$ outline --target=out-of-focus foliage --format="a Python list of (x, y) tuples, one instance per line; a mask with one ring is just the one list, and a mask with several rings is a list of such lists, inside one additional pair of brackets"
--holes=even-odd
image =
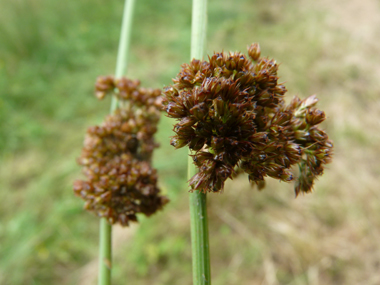
[[(282, 64), (279, 72), (280, 80), (286, 81), (288, 94), (303, 98), (317, 92), (320, 107), (328, 116), (323, 126), (331, 136), (335, 147), (334, 161), (316, 186), (314, 194), (294, 199), (290, 185), (273, 181), (268, 183), (267, 190), (260, 194), (246, 186), (246, 177), (227, 183), (225, 194), (209, 196), (210, 232), (213, 284), (379, 284), (378, 269), (380, 258), (380, 199), (378, 189), (380, 173), (379, 161), (380, 121), (379, 51), (380, 22), (378, 1), (373, 0), (297, 1), (222, 1), (210, 0), (207, 54), (217, 51), (242, 51), (247, 43), (260, 42), (262, 49)], [(114, 73), (123, 1), (87, 0), (76, 1), (36, 0), (0, 1), (0, 245), (0, 284), (95, 284), (97, 265), (98, 219), (83, 212), (81, 201), (73, 195), (71, 185), (81, 171), (74, 161), (79, 156), (86, 127), (99, 123), (109, 111), (109, 103), (100, 104), (93, 99), (93, 82), (98, 75)], [(162, 146), (154, 156), (154, 165), (158, 170), (160, 186), (171, 200), (166, 209), (143, 221), (137, 228), (123, 230), (115, 226), (114, 235), (115, 249), (114, 284), (169, 284), (191, 284), (191, 262), (186, 183), (186, 150), (173, 150), (169, 143), (173, 121), (163, 116), (159, 126), (158, 139)], [(146, 87), (159, 88), (169, 85), (177, 73), (180, 64), (189, 61), (190, 47), (191, 1), (147, 1), (137, 1), (128, 77), (142, 79)]]

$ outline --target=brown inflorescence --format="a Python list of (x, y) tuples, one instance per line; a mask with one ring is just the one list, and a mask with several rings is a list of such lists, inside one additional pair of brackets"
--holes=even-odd
[[(247, 173), (250, 182), (255, 183), (261, 188), (265, 177), (267, 176), (284, 181), (296, 180), (295, 192), (297, 196), (300, 192), (311, 192), (315, 178), (323, 173), (324, 165), (332, 159), (332, 143), (325, 132), (317, 126), (325, 119), (325, 114), (314, 107), (318, 100), (314, 95), (302, 100), (295, 97), (289, 105), (285, 105), (284, 96), (287, 90), (284, 85), (278, 82), (277, 72), (278, 68), (276, 61), (261, 57), (259, 44), (252, 44), (248, 49), (248, 57), (241, 53), (215, 53), (205, 61), (193, 59), (189, 64), (183, 64), (181, 70), (175, 79), (173, 85), (165, 88), (163, 105), (169, 117), (177, 119), (174, 129), (175, 134), (170, 143), (176, 148), (187, 146), (193, 151), (192, 157), (199, 171), (189, 181), (193, 190), (216, 192), (222, 191), (226, 180), (241, 172)], [(299, 165), (299, 175), (292, 174), (292, 167)]]
[(147, 89), (139, 87), (139, 81), (133, 81), (126, 78), (115, 79), (111, 76), (97, 78), (96, 87), (96, 96), (100, 99), (104, 98), (107, 94), (111, 94), (119, 98), (119, 108), (111, 115), (107, 116), (102, 125), (88, 128), (81, 156), (77, 161), (82, 167), (87, 180), (77, 180), (74, 184), (74, 190), (75, 194), (85, 200), (85, 209), (94, 212), (101, 217), (106, 217), (111, 224), (118, 223), (124, 226), (128, 225), (130, 221), (137, 221), (136, 213), (142, 213), (149, 216), (159, 210), (169, 201), (165, 196), (161, 196), (157, 183), (157, 172), (151, 165), (152, 152), (159, 145), (153, 140), (156, 132), (162, 106), (161, 91), (157, 89)]

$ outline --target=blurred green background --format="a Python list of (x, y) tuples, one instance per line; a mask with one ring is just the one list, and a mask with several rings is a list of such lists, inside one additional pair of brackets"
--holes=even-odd
[[(378, 0), (295, 1), (272, 0), (243, 0), (237, 1), (209, 0), (209, 11), (207, 51), (245, 51), (248, 44), (259, 41), (263, 54), (275, 58), (280, 64), (280, 75), (289, 90), (287, 100), (296, 94), (302, 98), (316, 93), (320, 99), (319, 107), (329, 116), (324, 126), (334, 141), (335, 157), (324, 176), (317, 182), (314, 193), (294, 199), (293, 185), (269, 180), (263, 193), (250, 188), (245, 176), (228, 183), (223, 195), (209, 195), (210, 236), (213, 284), (380, 284), (380, 162), (379, 146), (380, 136), (380, 4)], [(0, 0), (0, 280), (0, 284), (96, 284), (97, 272), (98, 218), (82, 210), (83, 202), (72, 194), (72, 182), (82, 176), (75, 160), (80, 154), (85, 131), (88, 126), (100, 123), (109, 110), (110, 101), (97, 102), (92, 93), (96, 76), (114, 73), (123, 5), (123, 1), (89, 0)], [(114, 227), (114, 284), (191, 284), (191, 257), (186, 169), (186, 150), (175, 150), (168, 144), (172, 121), (162, 116), (158, 138), (162, 146), (155, 155), (154, 164), (159, 169), (161, 189), (172, 200), (166, 209), (130, 228)], [(180, 63), (189, 62), (190, 46), (191, 1), (166, 1), (142, 0), (136, 3), (128, 77), (141, 79), (143, 86), (158, 88), (169, 85), (179, 70)]]

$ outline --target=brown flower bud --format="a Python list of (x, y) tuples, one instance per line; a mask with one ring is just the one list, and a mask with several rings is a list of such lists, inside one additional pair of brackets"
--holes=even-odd
[(246, 49), (248, 49), (248, 54), (250, 58), (254, 61), (257, 61), (260, 57), (260, 47), (258, 43), (254, 43)]
[(317, 109), (315, 109), (307, 112), (306, 117), (306, 122), (310, 125), (315, 125), (319, 124), (323, 121), (325, 120), (325, 114), (324, 112)]

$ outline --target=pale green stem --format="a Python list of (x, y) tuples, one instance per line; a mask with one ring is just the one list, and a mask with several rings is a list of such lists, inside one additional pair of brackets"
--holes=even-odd
[(204, 50), (206, 39), (207, 15), (207, 0), (193, 0), (192, 15), (192, 20), (191, 43), (191, 59), (195, 58), (196, 59), (202, 59), (203, 57)]
[[(135, 0), (126, 0), (125, 3), (123, 15), (122, 25), (119, 43), (117, 61), (115, 73), (115, 77), (118, 78), (126, 74), (127, 67), (130, 42), (132, 26), (133, 13), (134, 9)], [(111, 104), (111, 113), (116, 110), (118, 103), (117, 97), (113, 96)]]
[[(211, 284), (210, 263), (208, 227), (207, 204), (207, 194), (199, 191), (190, 192), (190, 207), (191, 229), (192, 248), (193, 270), (193, 284), (196, 285)], [(193, 0), (192, 19), (191, 50), (191, 59), (198, 59), (202, 60), (206, 37), (207, 9), (207, 0)], [(190, 156), (188, 157), (188, 179), (195, 175), (197, 170)]]
[[(110, 285), (111, 283), (112, 252), (111, 236), (112, 238), (112, 226), (108, 222), (106, 218), (100, 218), (100, 233), (99, 256), (99, 272), (98, 285)], [(130, 43), (132, 22), (133, 10), (135, 0), (126, 0), (124, 8), (122, 25), (119, 44), (115, 76), (117, 78), (123, 76), (126, 72), (128, 55)], [(111, 108), (110, 112), (112, 113), (118, 108), (118, 99), (114, 96), (111, 102)]]
[(99, 256), (99, 274), (98, 285), (107, 285), (111, 284), (111, 278), (112, 256), (111, 242), (112, 230), (112, 225), (108, 223), (107, 218), (100, 218), (100, 233)]
[(207, 208), (207, 194), (197, 191), (192, 192), (194, 193), (190, 193), (190, 208), (191, 230), (192, 250), (193, 272), (193, 284), (196, 285), (211, 284), (210, 260), (209, 247), (208, 225)]

